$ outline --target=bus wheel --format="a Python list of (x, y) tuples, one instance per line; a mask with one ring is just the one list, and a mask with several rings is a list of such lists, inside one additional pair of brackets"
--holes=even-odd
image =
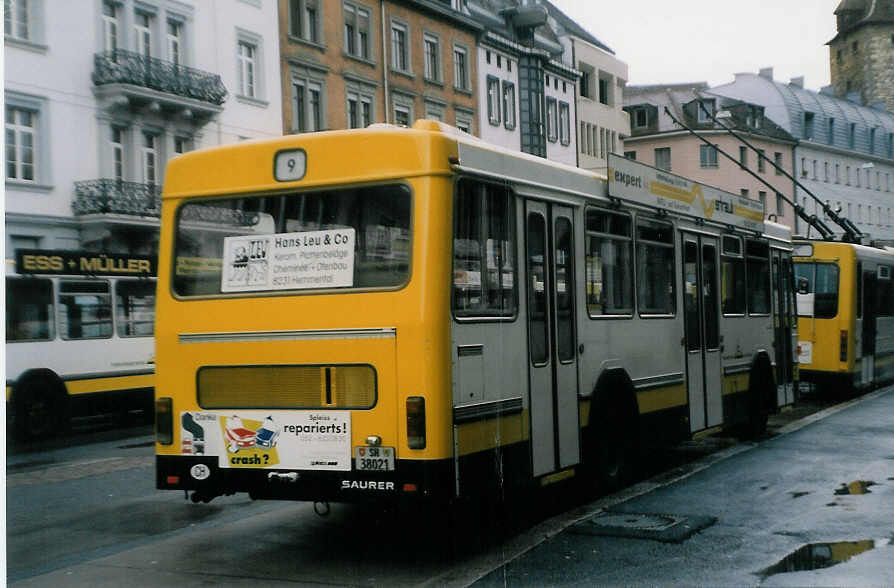
[(36, 374), (27, 377), (16, 386), (14, 393), (15, 412), (14, 421), (14, 430), (16, 438), (21, 441), (32, 441), (56, 435), (68, 422), (66, 395), (63, 384), (57, 378), (46, 375)]
[(594, 458), (595, 478), (600, 494), (613, 492), (627, 485), (633, 478), (636, 465), (637, 443), (635, 413), (629, 408), (625, 392), (616, 395), (606, 402), (598, 402), (592, 406), (590, 423), (591, 429), (591, 454)]

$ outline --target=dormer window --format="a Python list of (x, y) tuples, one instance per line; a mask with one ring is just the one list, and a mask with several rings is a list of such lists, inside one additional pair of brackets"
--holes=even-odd
[(633, 128), (643, 128), (648, 126), (647, 118), (647, 113), (645, 108), (639, 108), (633, 111)]
[(697, 121), (700, 123), (707, 123), (712, 121), (712, 117), (715, 113), (715, 100), (711, 99), (709, 100), (701, 100), (699, 105), (697, 101)]

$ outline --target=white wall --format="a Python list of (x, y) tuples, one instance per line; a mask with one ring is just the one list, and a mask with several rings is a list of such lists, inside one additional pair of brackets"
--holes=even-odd
[[(480, 138), (488, 142), (518, 151), (521, 145), (519, 121), (519, 95), (518, 72), (518, 59), (506, 53), (485, 45), (478, 45), (477, 60), (479, 107), (478, 105)], [(501, 90), (503, 80), (512, 83), (515, 89), (514, 128), (507, 129), (505, 123), (505, 115), (502, 111), (502, 94), (500, 98), (501, 115), (499, 124), (494, 125), (489, 121), (488, 112), (488, 91), (487, 80), (488, 76), (494, 76), (501, 80)], [(487, 63), (487, 55), (490, 51), (490, 64)], [(499, 55), (500, 66), (496, 62)]]

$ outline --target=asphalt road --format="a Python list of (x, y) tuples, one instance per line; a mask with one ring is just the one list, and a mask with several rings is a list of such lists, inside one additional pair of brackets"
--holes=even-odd
[[(7, 580), (21, 586), (186, 586), (242, 584), (340, 586), (467, 585), (479, 580), (483, 585), (664, 583), (678, 577), (683, 584), (755, 584), (760, 578), (752, 573), (771, 564), (812, 536), (806, 523), (773, 527), (792, 518), (783, 507), (832, 500), (822, 494), (855, 476), (842, 467), (868, 458), (853, 425), (837, 425), (830, 444), (808, 439), (776, 456), (776, 446), (868, 407), (875, 429), (867, 428), (866, 435), (877, 440), (874, 452), (889, 443), (888, 455), (894, 457), (886, 414), (894, 415), (894, 394), (878, 394), (794, 434), (777, 436), (793, 420), (817, 409), (808, 406), (775, 418), (771, 434), (758, 444), (739, 444), (730, 439), (713, 437), (682, 444), (653, 458), (648, 480), (616, 495), (588, 503), (566, 492), (541, 496), (510, 521), (483, 510), (471, 513), (451, 528), (443, 513), (414, 510), (395, 511), (354, 505), (333, 505), (331, 515), (321, 519), (307, 503), (253, 502), (244, 495), (219, 498), (208, 504), (191, 504), (181, 493), (156, 491), (154, 487), (151, 430), (147, 427), (77, 435), (28, 447), (13, 447), (7, 457)], [(655, 513), (710, 515), (718, 522), (677, 546), (654, 541), (574, 534), (568, 527), (608, 507)], [(871, 500), (890, 500), (893, 472), (874, 474)], [(839, 512), (851, 512), (865, 496), (841, 496)], [(752, 545), (743, 537), (760, 528), (775, 530)], [(821, 450), (834, 453), (834, 468), (822, 461)], [(837, 508), (815, 504), (817, 514)], [(854, 535), (862, 537), (881, 532), (873, 528)]]

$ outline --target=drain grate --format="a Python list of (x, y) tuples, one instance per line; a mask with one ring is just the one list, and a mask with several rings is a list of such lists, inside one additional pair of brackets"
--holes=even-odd
[(613, 511), (605, 511), (577, 523), (570, 528), (571, 532), (577, 534), (645, 539), (678, 543), (687, 539), (697, 532), (714, 524), (717, 518), (708, 516), (675, 515), (651, 513), (629, 513)]

